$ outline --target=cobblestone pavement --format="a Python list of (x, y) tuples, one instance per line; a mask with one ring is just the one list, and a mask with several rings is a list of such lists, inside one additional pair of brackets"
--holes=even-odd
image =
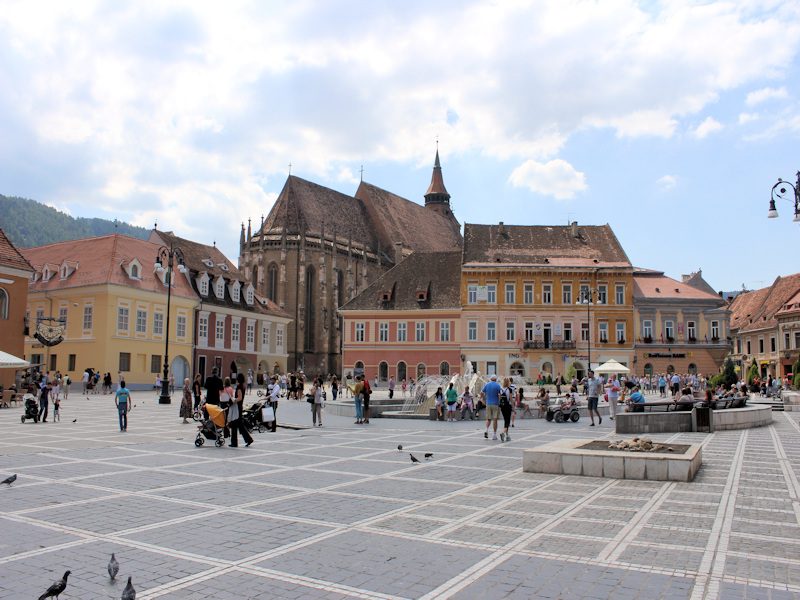
[[(381, 599), (466, 599), (487, 598), (603, 599), (800, 598), (800, 430), (796, 415), (775, 412), (773, 426), (746, 431), (652, 436), (660, 441), (703, 444), (704, 464), (694, 483), (642, 482), (521, 473), (521, 451), (565, 436), (590, 439), (615, 437), (609, 420), (594, 428), (586, 422), (558, 424), (535, 420), (518, 421), (508, 444), (485, 439), (477, 422), (439, 423), (424, 421), (375, 420), (368, 426), (355, 426), (350, 419), (325, 415), (325, 428), (291, 428), (256, 435), (253, 447), (194, 447), (195, 426), (180, 424), (177, 405), (159, 406), (153, 393), (136, 391), (128, 432), (119, 432), (111, 397), (73, 395), (63, 406), (61, 423), (20, 424), (21, 407), (0, 411), (0, 476), (18, 473), (17, 483), (0, 488), (0, 598), (35, 598), (67, 569), (73, 571), (62, 600), (119, 598), (129, 574), (141, 599), (245, 599), (268, 598)], [(310, 424), (308, 404), (282, 401), (278, 413), (281, 423)], [(121, 564), (117, 582), (110, 582), (105, 567), (113, 551)], [(407, 451), (415, 454), (423, 464), (411, 464)]]

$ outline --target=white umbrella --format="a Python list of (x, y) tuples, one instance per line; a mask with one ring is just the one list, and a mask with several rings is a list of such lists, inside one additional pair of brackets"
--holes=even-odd
[(629, 373), (630, 369), (629, 369), (620, 363), (615, 360), (611, 359), (593, 370), (598, 373)]
[(29, 362), (24, 360), (5, 352), (0, 351), (0, 368), (5, 368), (24, 369), (30, 366)]

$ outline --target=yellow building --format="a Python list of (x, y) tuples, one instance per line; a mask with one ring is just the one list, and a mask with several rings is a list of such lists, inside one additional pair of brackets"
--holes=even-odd
[[(26, 357), (31, 363), (43, 363), (42, 371), (67, 373), (77, 383), (86, 369), (111, 374), (114, 382), (121, 373), (130, 388), (139, 389), (152, 387), (158, 374), (163, 372), (167, 319), (167, 275), (153, 271), (159, 245), (117, 234), (65, 242), (20, 250), (36, 271), (29, 282), (28, 315), (31, 336), (36, 335), (38, 324), (64, 329), (61, 342), (49, 346), (46, 332), (41, 338), (26, 337)], [(169, 372), (175, 376), (176, 388), (181, 386), (184, 377), (190, 377), (194, 331), (194, 314), (199, 302), (186, 276), (176, 272), (171, 294), (169, 321)]]
[[(462, 353), (478, 372), (517, 375), (532, 378), (564, 375), (572, 365), (581, 377), (591, 361), (592, 367), (611, 359), (631, 367), (633, 362), (633, 269), (610, 226), (510, 226), (465, 224), (461, 295), (462, 309)], [(591, 303), (583, 302), (582, 298), (591, 298)]]

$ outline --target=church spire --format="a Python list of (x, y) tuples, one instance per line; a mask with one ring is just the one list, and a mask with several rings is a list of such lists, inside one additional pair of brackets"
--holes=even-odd
[(450, 205), (450, 196), (446, 189), (443, 181), (442, 172), (438, 150), (438, 141), (431, 183), (425, 195), (425, 207), (447, 216), (452, 216)]

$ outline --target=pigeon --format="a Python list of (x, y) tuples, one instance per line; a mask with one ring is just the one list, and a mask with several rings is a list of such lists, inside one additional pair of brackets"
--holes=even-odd
[(122, 593), (121, 600), (135, 600), (136, 595), (136, 591), (132, 584), (132, 578), (130, 575), (128, 578), (127, 584), (125, 588)]
[(409, 454), (410, 458), (412, 463), (417, 463), (421, 462), (412, 454)]
[(426, 460), (433, 457), (433, 454), (431, 453), (425, 453), (424, 457), (425, 457)]
[(398, 444), (397, 448), (399, 452), (403, 450), (403, 448), (402, 444)]
[(114, 553), (112, 553), (111, 558), (108, 564), (108, 572), (111, 580), (115, 580), (116, 577), (119, 571), (119, 564), (116, 559)]
[(64, 592), (67, 585), (67, 581), (69, 574), (70, 576), (71, 571), (67, 570), (62, 578), (54, 582), (43, 595), (40, 596), (38, 600), (44, 600), (47, 598), (58, 598), (59, 595)]
[(10, 486), (11, 484), (17, 480), (17, 474), (13, 474), (13, 475), (8, 477), (1, 482), (0, 483), (1, 484), (6, 484)]
[(73, 423), (77, 422), (77, 418), (73, 420), (72, 423)]

